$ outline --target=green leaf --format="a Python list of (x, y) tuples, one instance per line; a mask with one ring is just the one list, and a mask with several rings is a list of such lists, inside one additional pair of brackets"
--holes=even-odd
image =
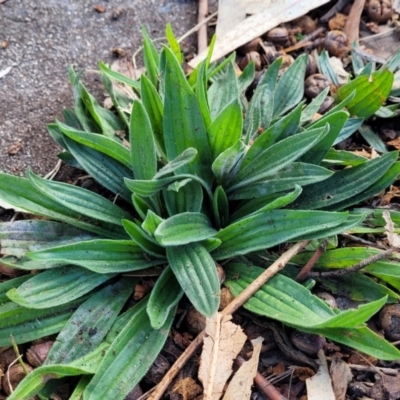
[(295, 185), (293, 191), (287, 194), (278, 193), (278, 194), (269, 195), (256, 198), (248, 202), (245, 202), (243, 206), (236, 210), (229, 220), (230, 223), (257, 213), (271, 210), (284, 207), (294, 201), (301, 193), (302, 189), (299, 185)]
[(177, 305), (183, 294), (183, 290), (181, 289), (180, 285), (170, 267), (168, 266), (163, 272), (157, 281), (150, 294), (146, 310), (151, 322), (151, 326), (155, 329), (159, 329), (163, 326), (171, 311)]
[(25, 275), (23, 276), (6, 280), (1, 283), (0, 284), (0, 306), (4, 303), (9, 302), (9, 300), (6, 294), (9, 290), (16, 288), (22, 284), (32, 276), (29, 275)]
[(44, 365), (55, 364), (67, 364), (75, 360), (88, 354), (102, 342), (128, 298), (132, 293), (137, 280), (125, 277), (114, 283), (108, 285), (100, 290), (79, 306), (57, 337), (46, 358)]
[(245, 144), (240, 140), (232, 146), (220, 154), (215, 160), (212, 165), (212, 169), (217, 180), (219, 184), (224, 185), (235, 177), (238, 171), (245, 156), (245, 152), (246, 148)]
[(182, 55), (179, 43), (174, 35), (170, 22), (166, 26), (166, 35), (168, 42), (170, 48), (178, 61), (181, 63), (183, 62), (183, 55)]
[(222, 186), (218, 186), (215, 190), (213, 200), (213, 210), (217, 228), (223, 227), (226, 225), (229, 217), (229, 204), (228, 199), (224, 190)]
[(251, 84), (254, 80), (255, 74), (255, 63), (251, 61), (244, 69), (241, 74), (238, 78), (238, 88), (239, 94), (242, 94)]
[(347, 106), (347, 107), (351, 114), (360, 117), (369, 117), (375, 113), (378, 110), (389, 95), (393, 83), (394, 77), (393, 73), (388, 70), (380, 70), (368, 75), (363, 75), (356, 78), (338, 89), (336, 96), (338, 100), (343, 100), (355, 90), (357, 94)]
[(170, 185), (167, 190), (163, 189), (163, 197), (168, 214), (170, 216), (186, 212), (200, 212), (203, 204), (203, 191), (201, 185), (197, 182), (190, 179), (180, 181), (176, 181)]
[(318, 111), (325, 100), (328, 93), (329, 93), (330, 87), (326, 87), (323, 91), (316, 96), (304, 109), (301, 114), (301, 123), (303, 124), (307, 122), (311, 121), (314, 116)]
[(155, 231), (160, 223), (164, 220), (156, 214), (150, 210), (148, 210), (146, 215), (142, 224), (142, 227), (149, 235), (154, 236)]
[(211, 116), (208, 102), (207, 91), (207, 60), (205, 60), (199, 65), (198, 70), (197, 77), (196, 81), (195, 90), (201, 112), (204, 122), (206, 130), (208, 131), (211, 123)]
[(130, 156), (129, 150), (124, 146), (117, 141), (101, 135), (94, 133), (86, 132), (74, 129), (60, 122), (57, 122), (57, 125), (62, 132), (64, 134), (73, 140), (79, 143), (91, 148), (99, 151), (120, 162), (126, 166), (130, 168), (131, 167)]
[(40, 310), (22, 307), (14, 303), (6, 303), (0, 307), (0, 347), (12, 346), (10, 335), (13, 335), (16, 344), (25, 343), (59, 332), (63, 327), (82, 300), (77, 301), (63, 305)]
[(231, 200), (246, 199), (254, 199), (275, 193), (293, 189), (295, 185), (304, 186), (317, 182), (322, 181), (333, 175), (333, 173), (327, 169), (311, 164), (294, 162), (280, 170), (275, 174), (262, 181), (247, 185), (240, 189), (236, 190), (227, 197)]
[(226, 106), (226, 105), (239, 98), (239, 91), (237, 79), (235, 70), (233, 64), (233, 62), (229, 62), (218, 78), (217, 77), (210, 87), (208, 91), (208, 101), (210, 109), (212, 120), (214, 120)]
[(330, 149), (343, 128), (345, 124), (348, 119), (347, 113), (343, 111), (338, 111), (338, 112), (331, 114), (326, 117), (321, 118), (311, 125), (313, 129), (317, 128), (321, 128), (326, 126), (326, 124), (329, 124), (329, 131), (327, 135), (319, 142), (314, 146), (306, 153), (302, 156), (301, 161), (306, 162), (312, 164), (320, 164)]
[(382, 140), (372, 129), (367, 126), (363, 124), (358, 129), (359, 132), (369, 145), (379, 152), (382, 153), (386, 153), (388, 152), (387, 148), (385, 144)]
[(302, 99), (304, 91), (304, 79), (308, 56), (306, 55), (300, 55), (295, 61), (284, 73), (276, 86), (274, 98), (274, 111), (273, 113), (274, 117), (278, 117), (298, 104)]
[(284, 135), (284, 138), (294, 135), (298, 131), (301, 116), (302, 104), (299, 105), (287, 115), (280, 119), (259, 136), (249, 148), (242, 162), (242, 169), (246, 166), (277, 141), (280, 137)]
[(383, 176), (393, 164), (396, 160), (398, 156), (398, 152), (391, 152), (360, 165), (347, 169), (341, 170), (322, 182), (312, 184), (304, 188), (303, 192), (297, 200), (291, 205), (295, 208), (306, 209), (314, 209), (325, 208), (350, 198), (356, 194), (362, 192)]
[(368, 354), (380, 360), (398, 360), (400, 357), (400, 352), (398, 349), (383, 338), (365, 326), (351, 329), (334, 328), (330, 329), (323, 329), (319, 333), (330, 339), (356, 349), (366, 354)]
[(165, 250), (142, 228), (133, 222), (128, 220), (123, 220), (122, 222), (125, 229), (131, 238), (144, 252), (149, 254), (155, 257), (165, 257)]
[(349, 137), (355, 132), (357, 131), (364, 121), (364, 118), (349, 118), (342, 129), (338, 136), (334, 142), (333, 145), (335, 145), (341, 142)]
[(142, 250), (138, 245), (131, 241), (127, 240), (114, 240), (100, 239), (98, 240), (93, 240), (61, 246), (52, 247), (47, 249), (28, 253), (29, 257), (35, 260), (61, 262), (65, 264), (75, 264), (100, 274), (117, 273), (143, 269), (152, 266), (161, 264), (163, 261), (159, 259), (152, 259), (144, 255)]
[(178, 169), (188, 164), (193, 161), (197, 154), (197, 150), (193, 148), (187, 148), (178, 156), (174, 159), (169, 162), (160, 169), (158, 171), (153, 178), (158, 179), (174, 172)]
[(98, 274), (80, 267), (68, 265), (64, 267), (56, 268), (45, 271), (32, 277), (16, 289), (11, 289), (7, 294), (8, 298), (19, 305), (29, 308), (40, 309), (44, 309), (60, 305), (65, 304), (79, 298), (113, 277), (115, 275), (111, 275)]
[(159, 86), (158, 85), (159, 67), (160, 57), (156, 48), (148, 34), (146, 28), (142, 25), (143, 47), (143, 55), (146, 72), (150, 80), (155, 87)]
[(155, 87), (146, 76), (147, 75), (142, 75), (140, 80), (141, 88), (141, 100), (149, 118), (157, 147), (161, 157), (166, 159), (165, 148), (163, 133), (163, 106), (162, 101)]
[(190, 165), (183, 167), (181, 173), (193, 173), (208, 182), (212, 179), (211, 168), (211, 152), (209, 147), (207, 134), (197, 99), (189, 85), (178, 62), (170, 50), (166, 48), (162, 51), (166, 59), (165, 82), (164, 117), (164, 137), (167, 156), (170, 160), (175, 158), (185, 150), (190, 147), (194, 148), (198, 151), (198, 155)]
[(88, 231), (104, 236), (119, 238), (126, 237), (117, 226), (100, 222), (84, 216), (66, 207), (40, 192), (30, 181), (24, 178), (6, 174), (0, 172), (0, 198), (12, 205), (23, 209), (27, 212), (57, 220), (64, 222), (82, 229)]
[(318, 128), (317, 129), (303, 132), (280, 141), (262, 152), (254, 159), (240, 170), (227, 191), (228, 195), (235, 190), (254, 182), (260, 181), (274, 174), (297, 159), (306, 152), (326, 135), (328, 129)]
[(363, 164), (369, 160), (365, 157), (353, 153), (353, 152), (341, 150), (336, 150), (333, 148), (331, 148), (325, 157), (324, 162), (327, 165), (335, 165), (354, 166), (358, 165)]
[(155, 144), (151, 125), (145, 109), (141, 102), (134, 100), (131, 116), (130, 125), (131, 162), (134, 175), (136, 179), (144, 180), (153, 178), (157, 171), (157, 160)]
[(310, 233), (316, 233), (321, 230), (337, 226), (348, 219), (348, 213), (334, 213), (314, 211), (290, 210), (273, 210), (261, 212), (240, 220), (219, 231), (215, 237), (221, 240), (222, 244), (213, 253), (213, 257), (218, 260), (224, 259), (258, 250), (265, 249), (284, 242), (293, 240), (297, 237)]
[(123, 74), (121, 74), (113, 70), (104, 64), (104, 63), (100, 62), (99, 65), (100, 70), (108, 77), (117, 81), (125, 84), (133, 88), (137, 91), (140, 91), (141, 86), (139, 81), (130, 79), (130, 78)]
[(54, 379), (60, 379), (69, 376), (77, 376), (81, 375), (92, 374), (93, 372), (87, 368), (64, 365), (52, 365), (50, 366), (41, 366), (30, 373), (18, 386), (8, 398), (11, 400), (29, 400), (35, 395), (39, 393), (49, 380)]
[(321, 74), (325, 75), (329, 80), (332, 83), (338, 87), (339, 83), (338, 78), (336, 73), (333, 69), (330, 63), (328, 53), (324, 48), (319, 56), (315, 50), (314, 55), (316, 62), (319, 70)]
[(130, 217), (129, 214), (103, 196), (83, 188), (65, 183), (52, 181), (43, 179), (28, 171), (28, 177), (37, 189), (57, 202), (70, 209), (85, 216), (112, 224), (122, 226), (121, 219)]
[(173, 247), (167, 247), (167, 256), (170, 266), (176, 277), (180, 285), (191, 302), (198, 311), (207, 317), (211, 317), (218, 309), (220, 298), (220, 286), (215, 263), (213, 259), (205, 248), (199, 243), (192, 243)]
[(212, 153), (212, 158), (215, 159), (224, 151), (235, 144), (240, 139), (242, 131), (243, 120), (241, 107), (237, 99), (236, 99), (231, 102), (222, 110), (209, 127), (209, 141)]
[(118, 400), (123, 400), (136, 384), (138, 384), (149, 368), (161, 350), (167, 337), (172, 323), (175, 310), (171, 310), (170, 314), (161, 329), (157, 330), (152, 328), (146, 312), (146, 303), (142, 302), (135, 306), (138, 310), (126, 324), (108, 349), (100, 366), (99, 369), (85, 390), (84, 395), (84, 400), (97, 400), (103, 398)]
[(114, 193), (118, 195), (128, 202), (130, 202), (130, 193), (124, 185), (124, 178), (132, 178), (132, 171), (125, 166), (114, 159), (93, 149), (89, 148), (74, 141), (66, 137), (65, 140), (69, 150), (85, 171), (89, 174), (100, 184)]
[(175, 215), (163, 221), (158, 226), (155, 232), (155, 236), (158, 242), (164, 246), (174, 246), (187, 244), (193, 242), (197, 242), (214, 236), (217, 232), (216, 230), (212, 228), (211, 224), (207, 217), (203, 214), (198, 212), (187, 212)]

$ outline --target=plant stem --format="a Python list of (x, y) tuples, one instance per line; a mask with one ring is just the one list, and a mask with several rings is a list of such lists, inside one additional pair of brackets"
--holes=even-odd
[[(286, 251), (268, 268), (255, 280), (220, 313), (223, 315), (228, 315), (233, 313), (240, 307), (262, 286), (277, 273), (283, 269), (290, 260), (293, 257), (303, 249), (311, 241), (301, 241), (292, 246)], [(179, 357), (148, 398), (150, 400), (158, 400), (162, 397), (164, 392), (173, 379), (202, 343), (205, 335), (204, 329), (192, 342), (186, 349), (183, 354)]]

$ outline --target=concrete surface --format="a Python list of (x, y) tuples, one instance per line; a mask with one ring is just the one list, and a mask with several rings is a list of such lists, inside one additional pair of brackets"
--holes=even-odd
[[(95, 69), (99, 60), (113, 62), (112, 48), (121, 47), (130, 55), (141, 45), (140, 29), (143, 24), (153, 38), (164, 36), (165, 24), (170, 21), (177, 36), (181, 35), (194, 26), (197, 21), (197, 0), (191, 0), (30, 0), (7, 0), (0, 3), (0, 77), (6, 68), (12, 66), (11, 71), (0, 79), (0, 170), (23, 176), (27, 167), (31, 167), (36, 174), (44, 175), (52, 169), (58, 160), (56, 156), (60, 149), (52, 140), (46, 131), (46, 124), (54, 121), (55, 117), (61, 117), (62, 108), (72, 106), (72, 92), (68, 82), (67, 69), (71, 63), (78, 68)], [(85, 75), (85, 85), (101, 94), (97, 75)], [(196, 35), (187, 41), (186, 46), (193, 46), (196, 42)], [(101, 13), (95, 11), (95, 6), (105, 7), (105, 12)]]

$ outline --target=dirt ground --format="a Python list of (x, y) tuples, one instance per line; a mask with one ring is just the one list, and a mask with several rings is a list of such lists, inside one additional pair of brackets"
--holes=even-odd
[[(0, 79), (0, 170), (22, 176), (29, 166), (34, 172), (43, 175), (53, 169), (57, 161), (56, 155), (60, 150), (47, 133), (45, 125), (60, 116), (63, 108), (72, 106), (72, 92), (68, 82), (67, 67), (72, 64), (78, 69), (96, 69), (98, 61), (113, 62), (113, 48), (123, 48), (130, 56), (141, 44), (140, 26), (145, 26), (153, 38), (163, 37), (166, 23), (170, 21), (176, 34), (180, 36), (195, 25), (197, 21), (197, 0), (49, 0), (2, 0), (0, 4), (0, 76), (7, 67), (12, 67), (11, 71)], [(90, 89), (95, 89), (99, 80), (97, 74), (86, 74), (85, 82)], [(194, 35), (185, 45), (190, 47), (197, 41)], [(100, 10), (104, 6), (105, 12), (96, 12), (95, 7)]]

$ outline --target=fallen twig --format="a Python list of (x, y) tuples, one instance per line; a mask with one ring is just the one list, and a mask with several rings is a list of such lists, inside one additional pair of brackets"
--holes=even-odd
[[(262, 286), (277, 273), (282, 270), (289, 261), (293, 257), (305, 247), (311, 241), (301, 241), (292, 246), (286, 251), (268, 268), (255, 280), (220, 313), (223, 315), (229, 315), (235, 312), (240, 307)], [(199, 348), (203, 341), (205, 334), (204, 329), (192, 342), (180, 357), (176, 361), (158, 385), (150, 396), (148, 400), (156, 400), (160, 399), (172, 380), (189, 359), (195, 351)]]
[[(207, 26), (208, 25), (204, 24), (199, 28), (197, 35), (198, 41), (198, 53), (199, 53), (206, 49), (208, 45), (207, 32)], [(198, 23), (201, 23), (206, 17), (208, 13), (208, 0), (199, 0), (198, 13)]]
[(325, 251), (326, 250), (327, 242), (325, 239), (323, 242), (314, 253), (310, 258), (306, 264), (297, 275), (296, 280), (298, 282), (300, 282), (307, 278), (311, 270), (315, 264), (321, 256)]
[(371, 256), (352, 266), (348, 268), (339, 269), (334, 271), (319, 272), (319, 271), (309, 273), (308, 276), (311, 277), (321, 278), (334, 277), (342, 276), (351, 273), (356, 272), (373, 263), (382, 259), (386, 258), (396, 250), (393, 248), (389, 248), (391, 249), (386, 250), (381, 253)]

